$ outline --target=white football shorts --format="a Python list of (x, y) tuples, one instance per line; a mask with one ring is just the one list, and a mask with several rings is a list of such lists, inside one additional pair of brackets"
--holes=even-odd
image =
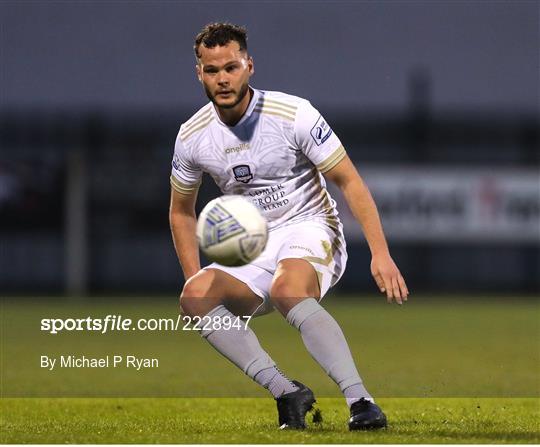
[(315, 221), (307, 221), (300, 224), (293, 224), (278, 228), (270, 231), (266, 247), (259, 257), (250, 263), (239, 267), (229, 267), (213, 263), (203, 269), (216, 269), (224, 271), (247, 285), (255, 294), (262, 298), (262, 303), (254, 314), (254, 316), (265, 314), (273, 310), (269, 295), (272, 280), (278, 264), (281, 260), (289, 258), (298, 258), (307, 260), (314, 268), (317, 274), (322, 299), (329, 289), (339, 281), (345, 269), (347, 260), (346, 245), (341, 226), (329, 226), (324, 223)]

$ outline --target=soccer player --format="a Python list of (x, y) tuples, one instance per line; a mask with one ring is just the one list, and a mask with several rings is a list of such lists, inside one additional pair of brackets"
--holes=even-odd
[[(363, 384), (342, 331), (336, 321), (320, 304), (321, 299), (343, 274), (347, 258), (345, 240), (334, 202), (326, 188), (326, 180), (334, 182), (341, 190), (353, 214), (362, 227), (372, 255), (371, 271), (381, 292), (385, 293), (389, 302), (395, 301), (400, 304), (407, 300), (408, 292), (405, 282), (389, 253), (375, 203), (337, 136), (322, 116), (307, 100), (284, 93), (258, 90), (250, 86), (249, 81), (254, 72), (254, 61), (248, 53), (245, 28), (225, 23), (215, 23), (205, 26), (195, 39), (196, 73), (210, 101), (181, 126), (175, 145), (171, 179), (170, 223), (175, 247), (186, 281), (179, 299), (184, 315), (217, 318), (265, 314), (275, 308), (298, 330), (309, 353), (340, 388), (350, 408), (349, 428), (353, 430), (386, 427), (386, 418)], [(242, 267), (227, 267), (214, 263), (201, 269), (196, 233), (195, 202), (203, 171), (211, 175), (223, 193), (243, 195), (256, 205), (268, 221), (269, 237), (266, 248), (256, 260)], [(280, 428), (305, 429), (305, 417), (315, 401), (312, 391), (300, 382), (287, 378), (260, 344), (251, 327), (241, 329), (202, 329), (201, 336), (257, 383), (266, 388), (276, 398)]]

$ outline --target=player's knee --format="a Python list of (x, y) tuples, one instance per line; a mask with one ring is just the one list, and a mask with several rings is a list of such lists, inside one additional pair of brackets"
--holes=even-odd
[(192, 298), (204, 296), (207, 292), (208, 286), (204, 280), (204, 277), (199, 277), (197, 274), (186, 281), (184, 286), (180, 297), (181, 301)]
[(298, 298), (317, 297), (319, 293), (317, 284), (312, 284), (308, 281), (301, 281), (300, 278), (296, 278), (291, 275), (280, 275), (274, 278), (270, 291), (270, 296), (273, 301), (278, 301), (282, 299)]
[(216, 299), (210, 297), (210, 291), (212, 287), (213, 273), (206, 271), (202, 271), (197, 274), (186, 281), (180, 296), (180, 305), (184, 314), (189, 316), (204, 315), (214, 306), (216, 305)]
[(302, 280), (302, 276), (281, 273), (275, 276), (270, 291), (270, 298), (274, 307), (285, 317), (291, 309), (300, 302), (307, 298), (318, 298), (319, 292), (317, 284), (311, 284), (312, 281), (306, 280)]
[(274, 307), (283, 315), (285, 316), (292, 307), (303, 298), (307, 296), (307, 292), (293, 283), (285, 277), (277, 277), (273, 283), (270, 292), (270, 298)]
[(285, 298), (289, 298), (293, 297), (297, 295), (299, 291), (297, 287), (292, 284), (292, 281), (287, 279), (287, 276), (283, 275), (274, 279), (271, 287), (270, 294), (272, 301), (277, 302)]

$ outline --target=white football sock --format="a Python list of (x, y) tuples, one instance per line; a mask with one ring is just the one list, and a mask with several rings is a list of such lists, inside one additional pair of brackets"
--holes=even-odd
[(265, 369), (255, 375), (254, 380), (265, 388), (268, 389), (275, 399), (285, 394), (298, 390), (299, 388), (283, 375), (281, 371), (275, 366)]
[[(201, 330), (201, 336), (207, 340), (215, 349), (237, 366), (248, 376), (271, 392), (274, 397), (279, 397), (286, 393), (297, 391), (297, 387), (277, 369), (275, 363), (262, 348), (254, 332), (246, 325), (244, 321), (240, 320), (240, 328), (232, 327), (227, 330), (222, 327), (216, 330), (212, 328)], [(213, 321), (219, 320), (223, 322), (225, 317), (236, 323), (237, 317), (229, 311), (222, 304), (205, 315)]]
[(338, 385), (345, 396), (349, 406), (362, 397), (373, 401), (372, 397), (365, 388), (357, 370), (348, 345), (341, 329), (333, 317), (313, 298), (309, 298), (300, 302), (289, 311), (286, 317), (287, 321), (300, 331), (303, 341), (308, 351), (324, 370)]

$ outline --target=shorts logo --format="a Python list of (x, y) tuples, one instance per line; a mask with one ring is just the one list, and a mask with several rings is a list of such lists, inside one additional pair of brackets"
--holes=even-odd
[(318, 146), (324, 143), (332, 134), (332, 130), (323, 118), (324, 117), (320, 116), (310, 132), (313, 139)]
[(233, 168), (233, 172), (236, 180), (243, 183), (249, 183), (253, 178), (250, 168), (248, 165), (239, 165), (234, 167)]

